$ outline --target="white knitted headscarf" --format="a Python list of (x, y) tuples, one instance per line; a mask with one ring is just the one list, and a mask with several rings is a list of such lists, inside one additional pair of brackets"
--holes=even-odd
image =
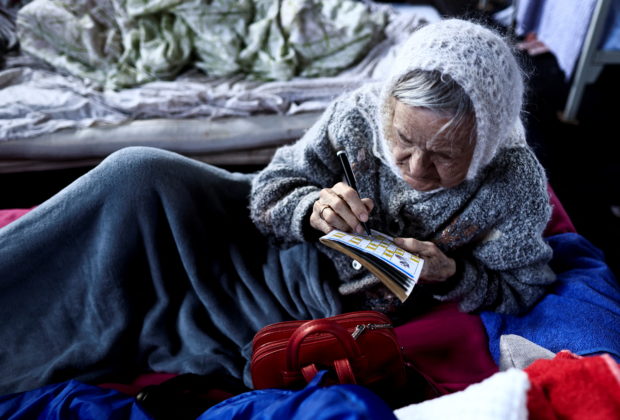
[(396, 166), (388, 145), (387, 138), (394, 112), (394, 103), (389, 99), (399, 78), (416, 69), (430, 71), (434, 70), (449, 76), (463, 88), (473, 104), (476, 116), (476, 145), (466, 179), (473, 179), (483, 167), (489, 163), (501, 148), (526, 145), (524, 129), (520, 119), (523, 91), (523, 83), (521, 71), (509, 46), (500, 36), (491, 30), (473, 22), (456, 19), (449, 19), (427, 25), (414, 32), (401, 48), (391, 73), (381, 89), (379, 110), (381, 158), (401, 177), (400, 171)]

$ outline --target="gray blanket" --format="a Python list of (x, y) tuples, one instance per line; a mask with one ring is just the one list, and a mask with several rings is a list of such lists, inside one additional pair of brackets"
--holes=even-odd
[[(333, 268), (310, 243), (284, 249), (270, 247), (249, 221), (247, 204), (251, 175), (232, 173), (158, 149), (127, 148), (110, 156), (101, 165), (29, 213), (0, 231), (0, 394), (24, 390), (72, 378), (90, 381), (123, 380), (126, 376), (147, 371), (208, 373), (222, 369), (240, 378), (244, 374), (254, 332), (266, 324), (289, 319), (307, 319), (334, 315), (342, 309), (330, 282)], [(251, 385), (247, 369), (244, 380)]]

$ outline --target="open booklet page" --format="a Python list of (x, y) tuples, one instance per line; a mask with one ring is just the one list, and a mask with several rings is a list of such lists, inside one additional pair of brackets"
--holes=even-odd
[(424, 260), (393, 244), (393, 238), (380, 232), (372, 230), (372, 236), (349, 233), (338, 230), (333, 230), (319, 239), (326, 245), (345, 253), (358, 261), (372, 272), (403, 302), (410, 295), (419, 278), (423, 265)]

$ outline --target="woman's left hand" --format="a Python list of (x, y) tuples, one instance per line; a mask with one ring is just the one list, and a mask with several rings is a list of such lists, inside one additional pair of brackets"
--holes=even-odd
[(413, 238), (394, 238), (395, 244), (409, 252), (418, 255), (424, 259), (424, 263), (420, 277), (420, 281), (429, 283), (434, 282), (441, 282), (445, 281), (456, 273), (456, 264), (455, 260), (445, 255), (433, 242), (425, 241), (420, 241)]

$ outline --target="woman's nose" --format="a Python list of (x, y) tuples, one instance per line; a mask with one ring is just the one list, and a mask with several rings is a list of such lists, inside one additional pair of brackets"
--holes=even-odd
[(419, 149), (412, 152), (409, 161), (409, 171), (411, 176), (418, 177), (423, 177), (428, 172), (430, 165), (430, 160), (427, 153)]

